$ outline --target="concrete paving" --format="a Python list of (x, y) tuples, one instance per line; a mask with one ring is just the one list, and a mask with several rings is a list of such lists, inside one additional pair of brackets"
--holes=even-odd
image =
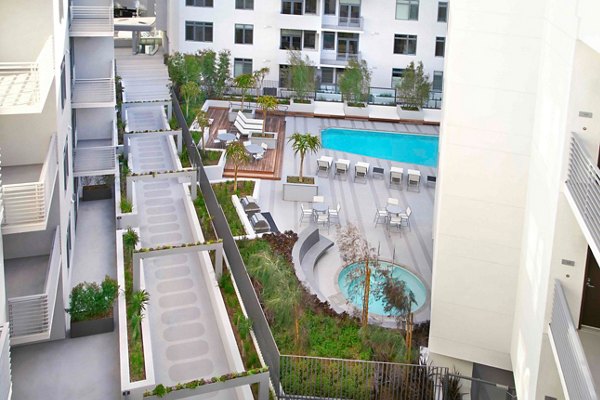
[[(341, 207), (340, 222), (342, 226), (352, 222), (357, 226), (373, 247), (380, 248), (381, 259), (393, 260), (418, 276), (428, 289), (430, 297), (433, 246), (432, 231), (435, 187), (429, 187), (425, 182), (427, 175), (437, 175), (436, 168), (396, 162), (326, 149), (322, 149), (316, 154), (307, 154), (304, 162), (306, 175), (314, 176), (317, 168), (316, 159), (322, 155), (351, 160), (350, 175), (346, 178), (335, 178), (332, 170), (328, 176), (322, 174), (319, 178), (319, 194), (324, 196), (329, 208), (334, 208), (339, 203)], [(438, 135), (438, 127), (432, 126), (322, 118), (286, 117), (286, 138), (295, 132), (318, 134), (327, 127), (336, 127)], [(291, 230), (299, 232), (314, 223), (305, 218), (303, 223), (299, 223), (301, 211), (300, 202), (283, 201), (283, 181), (262, 180), (260, 189), (259, 202), (263, 211), (270, 211), (280, 231)], [(316, 265), (315, 278), (319, 283), (321, 292), (338, 308), (351, 311), (338, 286), (338, 276), (343, 264), (336, 245), (326, 252)], [(413, 211), (410, 230), (403, 228), (399, 233), (395, 228), (389, 231), (383, 224), (375, 226), (373, 218), (377, 209), (384, 208), (389, 197), (398, 199), (403, 210), (409, 205)], [(365, 182), (354, 182), (352, 175), (356, 161), (369, 162), (371, 167), (381, 166), (387, 171), (384, 179), (370, 176)], [(298, 174), (299, 158), (286, 140), (282, 176)], [(404, 167), (405, 173), (403, 190), (388, 187), (390, 166)], [(406, 172), (408, 168), (420, 170), (422, 175), (420, 192), (406, 190)], [(430, 306), (429, 300), (415, 315), (415, 321), (429, 320)], [(321, 226), (320, 232), (335, 242), (337, 229), (333, 224), (329, 229)]]

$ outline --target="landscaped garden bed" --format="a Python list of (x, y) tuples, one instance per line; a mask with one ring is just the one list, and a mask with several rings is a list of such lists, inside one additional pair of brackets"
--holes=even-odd
[(218, 201), (222, 208), (231, 230), (233, 236), (241, 236), (246, 234), (244, 227), (238, 215), (234, 205), (231, 199), (231, 195), (235, 193), (238, 197), (249, 196), (253, 195), (255, 181), (238, 181), (237, 191), (233, 192), (233, 181), (225, 181), (227, 182), (214, 183), (212, 186)]

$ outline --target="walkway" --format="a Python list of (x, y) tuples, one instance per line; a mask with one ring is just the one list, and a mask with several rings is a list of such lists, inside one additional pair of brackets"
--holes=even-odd
[[(217, 283), (208, 281), (208, 272), (202, 269), (213, 267), (202, 264), (198, 254), (157, 257), (143, 260), (146, 289), (151, 295), (147, 313), (150, 324), (156, 382), (169, 385), (201, 378), (217, 376), (233, 371), (226, 354), (237, 349), (225, 349), (209, 296), (209, 288)], [(188, 243), (193, 241), (190, 224), (184, 206), (185, 194), (184, 187), (177, 178), (159, 179), (137, 183), (135, 187), (140, 225), (140, 241), (142, 247), (155, 247), (159, 245)], [(146, 135), (132, 138), (129, 150), (132, 157), (132, 172), (143, 172), (175, 170), (176, 166), (169, 141), (174, 140), (170, 137)], [(154, 116), (155, 106), (129, 108), (128, 118), (134, 121), (139, 130), (160, 129), (161, 119)], [(203, 397), (230, 399), (237, 396), (233, 393), (224, 392)], [(149, 56), (141, 55), (135, 57), (143, 60)], [(128, 56), (128, 67), (134, 63)], [(127, 89), (127, 82), (124, 78), (124, 84)], [(118, 69), (120, 60), (117, 56)]]

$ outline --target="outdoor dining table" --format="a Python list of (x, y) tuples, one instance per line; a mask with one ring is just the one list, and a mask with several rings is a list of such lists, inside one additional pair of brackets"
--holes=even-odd
[[(395, 215), (402, 213), (403, 211), (400, 205), (390, 204), (389, 203), (386, 207), (386, 211), (391, 214), (397, 214)], [(313, 207), (314, 209), (314, 206)]]
[(260, 145), (254, 144), (250, 144), (245, 147), (247, 151), (251, 154), (259, 154), (263, 152), (264, 152), (264, 150)]
[(217, 134), (217, 139), (218, 139), (223, 142), (230, 142), (235, 140), (236, 139), (236, 135), (232, 133), (228, 133), (221, 133)]
[(315, 212), (326, 212), (328, 209), (328, 204), (324, 203), (313, 203), (312, 207)]

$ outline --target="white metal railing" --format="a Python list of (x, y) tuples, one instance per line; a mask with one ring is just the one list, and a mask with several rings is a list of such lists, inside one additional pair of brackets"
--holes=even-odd
[(54, 78), (53, 53), (53, 38), (51, 34), (44, 44), (35, 62), (0, 62), (0, 108), (37, 105), (45, 99)]
[(579, 212), (587, 229), (591, 235), (596, 248), (600, 247), (600, 171), (574, 133), (571, 140), (570, 153), (570, 157), (566, 185)]
[(112, 32), (114, 29), (114, 12), (112, 7), (108, 6), (89, 6), (71, 5), (70, 10), (70, 25), (71, 33), (78, 33), (84, 35), (88, 34), (92, 35), (99, 34), (106, 34)]
[(75, 150), (74, 174), (82, 176), (86, 173), (98, 172), (114, 170), (116, 166), (115, 161), (115, 146), (96, 146), (94, 147), (77, 147)]
[(10, 398), (12, 385), (11, 370), (10, 348), (9, 341), (9, 323), (0, 324), (0, 400), (9, 400)]
[(363, 18), (361, 17), (344, 17), (340, 16), (338, 19), (338, 26), (343, 27), (361, 28), (363, 23)]
[(8, 299), (8, 309), (10, 325), (10, 333), (12, 340), (16, 344), (29, 342), (25, 339), (37, 340), (44, 339), (49, 337), (54, 313), (60, 273), (61, 258), (60, 247), (60, 228), (57, 227), (54, 235), (51, 253), (49, 259), (48, 269), (44, 292), (40, 294), (11, 298)]
[(565, 295), (560, 281), (555, 280), (554, 297), (550, 326), (552, 345), (557, 363), (563, 379), (564, 388), (570, 399), (585, 400), (594, 400), (598, 399), (589, 367), (577, 330), (573, 321)]
[(108, 64), (107, 74), (106, 77), (82, 78), (77, 76), (77, 69), (73, 65), (72, 91), (72, 104), (75, 106), (85, 103), (114, 103), (116, 98), (116, 92), (114, 80), (115, 73), (114, 66), (114, 60), (110, 60)]
[(35, 182), (4, 185), (2, 188), (5, 214), (4, 225), (13, 225), (43, 223), (46, 221), (47, 216), (51, 203), (55, 179), (58, 168), (58, 162), (56, 138), (56, 134), (52, 134), (47, 155), (43, 165), (39, 180)]

